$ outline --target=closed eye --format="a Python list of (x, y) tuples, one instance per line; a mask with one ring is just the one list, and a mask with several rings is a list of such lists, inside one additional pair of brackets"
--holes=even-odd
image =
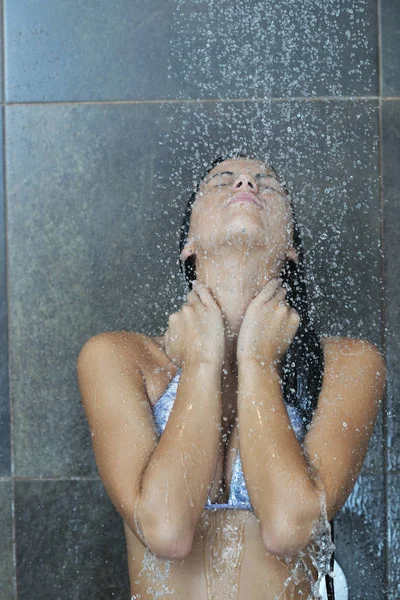
[(282, 195), (286, 197), (286, 194), (285, 194), (273, 187), (269, 186), (261, 186), (261, 191), (268, 190), (270, 190), (280, 195)]
[[(275, 188), (267, 185), (259, 185), (260, 192), (268, 191), (269, 190), (274, 192), (282, 196), (286, 197), (286, 195)], [(218, 188), (219, 187), (230, 186), (233, 184), (229, 183), (221, 183), (213, 186), (212, 189)]]

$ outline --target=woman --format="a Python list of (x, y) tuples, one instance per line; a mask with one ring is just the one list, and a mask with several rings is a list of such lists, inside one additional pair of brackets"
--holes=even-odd
[[(117, 332), (99, 334), (87, 341), (78, 358), (78, 377), (83, 402), (93, 438), (93, 447), (99, 472), (108, 494), (124, 521), (133, 598), (154, 598), (163, 590), (175, 599), (216, 599), (265, 600), (314, 597), (318, 572), (311, 560), (315, 531), (326, 501), (326, 518), (330, 523), (351, 492), (361, 468), (384, 393), (386, 371), (383, 358), (373, 344), (362, 339), (325, 337), (319, 340), (309, 323), (300, 239), (288, 193), (274, 170), (262, 161), (236, 154), (219, 158), (211, 165), (188, 204), (182, 230), (180, 257), (190, 289), (194, 285), (181, 309), (169, 317), (169, 325), (164, 337), (149, 337), (141, 333)], [(336, 600), (347, 598), (343, 590), (336, 589)], [(333, 599), (330, 576), (328, 592)]]

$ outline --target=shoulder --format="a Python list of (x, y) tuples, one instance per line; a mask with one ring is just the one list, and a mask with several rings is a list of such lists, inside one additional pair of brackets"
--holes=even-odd
[(156, 401), (177, 371), (176, 367), (165, 353), (164, 348), (164, 341), (162, 336), (151, 336), (138, 332), (130, 332), (122, 331), (104, 332), (97, 334), (88, 340), (81, 350), (78, 360), (78, 370), (91, 369), (94, 363), (104, 363), (114, 356), (123, 362), (127, 368), (132, 368), (136, 371), (140, 371), (149, 398), (152, 403)]
[(122, 331), (101, 332), (88, 339), (81, 350), (78, 359), (78, 366), (83, 363), (90, 366), (92, 360), (96, 361), (103, 356), (109, 356), (115, 354), (125, 360), (125, 364), (133, 364), (137, 365), (145, 378), (151, 373), (157, 372), (157, 368), (163, 369), (168, 366), (171, 362), (164, 352), (163, 344), (159, 343), (164, 339), (154, 336), (148, 336), (142, 333), (122, 330)]
[(377, 345), (368, 340), (363, 338), (341, 337), (337, 336), (331, 337), (320, 337), (324, 353), (325, 364), (333, 370), (340, 370), (345, 367), (350, 370), (352, 369), (360, 371), (368, 370), (376, 374), (377, 378), (386, 381), (387, 371), (385, 358), (378, 348)]
[(114, 349), (119, 352), (123, 349), (125, 354), (130, 354), (137, 351), (141, 345), (145, 347), (140, 335), (135, 332), (121, 331), (109, 331), (99, 333), (88, 339), (82, 348), (79, 355), (79, 359), (86, 354), (97, 354), (110, 349)]
[(323, 347), (330, 350), (336, 349), (337, 351), (350, 353), (354, 351), (360, 353), (371, 353), (383, 357), (376, 344), (363, 338), (358, 338), (334, 336), (321, 336), (320, 341)]

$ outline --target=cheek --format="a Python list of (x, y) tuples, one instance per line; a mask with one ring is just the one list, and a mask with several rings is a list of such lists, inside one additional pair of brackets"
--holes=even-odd
[(214, 216), (218, 210), (218, 206), (216, 202), (209, 198), (204, 197), (199, 199), (193, 206), (191, 218), (191, 224), (197, 227), (200, 223), (202, 227), (205, 222), (211, 218), (214, 218)]
[(197, 206), (193, 206), (190, 222), (190, 237), (203, 237), (206, 232), (210, 229), (210, 223), (216, 222), (215, 220), (212, 206), (208, 206), (204, 203), (200, 202)]

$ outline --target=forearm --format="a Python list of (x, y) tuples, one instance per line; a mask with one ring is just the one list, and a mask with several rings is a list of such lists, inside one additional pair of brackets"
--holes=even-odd
[(182, 369), (175, 401), (165, 428), (145, 470), (142, 483), (142, 508), (149, 519), (155, 520), (160, 535), (168, 539), (175, 536), (177, 546), (186, 540), (191, 539), (207, 498), (208, 492), (216, 467), (218, 443), (220, 438), (221, 406), (221, 366), (196, 362), (196, 364), (185, 364)]
[(263, 538), (267, 547), (283, 547), (291, 538), (294, 547), (310, 535), (313, 522), (318, 515), (319, 505), (315, 487), (308, 471), (308, 466), (291, 425), (283, 399), (277, 370), (269, 365), (262, 366), (254, 360), (242, 360), (239, 364), (238, 411), (240, 434), (240, 454), (246, 483), (254, 510), (259, 520)]

